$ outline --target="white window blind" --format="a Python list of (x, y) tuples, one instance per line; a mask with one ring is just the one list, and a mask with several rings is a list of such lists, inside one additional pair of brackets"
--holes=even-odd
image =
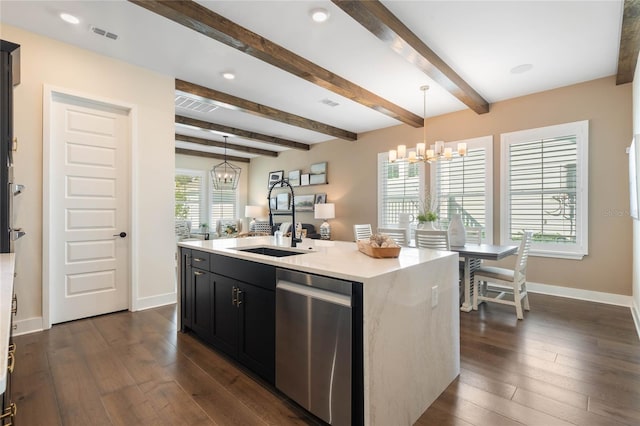
[(218, 219), (233, 219), (239, 217), (237, 213), (238, 195), (237, 190), (214, 190), (212, 184), (210, 184), (211, 191), (210, 196), (211, 203), (210, 226), (214, 227)]
[[(493, 167), (492, 163), (493, 151), (493, 136), (488, 136), (461, 141), (450, 142), (445, 145), (453, 148), (454, 156), (452, 160), (432, 163), (431, 170), (432, 194), (435, 194), (435, 203), (440, 227), (446, 229), (454, 214), (460, 214), (464, 225), (468, 227), (483, 227), (482, 241), (491, 243), (493, 238), (492, 192), (493, 184)], [(459, 142), (465, 142), (467, 146), (467, 155), (460, 157), (456, 151), (456, 147)]]
[(506, 134), (502, 135), (505, 188), (504, 196), (505, 220), (503, 227), (503, 238), (509, 242), (518, 242), (525, 230), (533, 230), (532, 254), (560, 257), (580, 258), (587, 253), (586, 216), (587, 176), (588, 122), (585, 121)]
[(200, 217), (203, 191), (202, 184), (202, 178), (199, 174), (186, 171), (176, 171), (175, 180), (175, 219), (186, 220), (191, 221), (191, 229), (197, 229), (200, 225)]
[(399, 213), (404, 212), (413, 214), (417, 216), (422, 199), (423, 189), (422, 178), (423, 163), (410, 163), (406, 161), (398, 161), (391, 164), (388, 160), (388, 153), (378, 153), (378, 226), (381, 227), (399, 224)]

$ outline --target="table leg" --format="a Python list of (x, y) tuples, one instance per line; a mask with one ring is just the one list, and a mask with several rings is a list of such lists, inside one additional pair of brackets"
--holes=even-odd
[(460, 309), (461, 311), (465, 312), (469, 312), (472, 310), (470, 282), (470, 264), (471, 258), (465, 255), (464, 262), (464, 301)]

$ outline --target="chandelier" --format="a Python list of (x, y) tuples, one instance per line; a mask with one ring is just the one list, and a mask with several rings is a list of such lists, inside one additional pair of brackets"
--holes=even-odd
[[(417, 143), (415, 151), (410, 151), (407, 158), (407, 149), (406, 145), (398, 145), (396, 150), (390, 150), (388, 154), (389, 162), (393, 163), (398, 160), (406, 160), (412, 163), (419, 161), (427, 162), (431, 163), (436, 161), (445, 160), (451, 160), (453, 157), (453, 151), (451, 147), (445, 147), (444, 141), (436, 141), (432, 149), (426, 149), (427, 145), (426, 138), (426, 92), (430, 87), (426, 85), (419, 88), (423, 93), (423, 113), (424, 117), (423, 130), (423, 142)], [(466, 143), (458, 143), (457, 148), (457, 152), (460, 157), (465, 156), (467, 152), (467, 148)]]
[(224, 136), (224, 161), (221, 163), (214, 166), (210, 172), (212, 180), (213, 188), (217, 190), (234, 190), (237, 188), (240, 176), (241, 170), (240, 168), (227, 162), (227, 157), (226, 153), (227, 147), (227, 136)]

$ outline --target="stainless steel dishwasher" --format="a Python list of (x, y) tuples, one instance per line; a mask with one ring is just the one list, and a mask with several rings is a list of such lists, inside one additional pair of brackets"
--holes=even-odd
[(352, 282), (287, 270), (278, 269), (276, 291), (276, 387), (281, 391), (313, 414), (331, 425), (351, 425), (352, 379)]

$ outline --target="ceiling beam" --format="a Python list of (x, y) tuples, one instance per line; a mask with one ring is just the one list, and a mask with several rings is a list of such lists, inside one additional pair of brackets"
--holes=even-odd
[(202, 157), (213, 158), (232, 162), (251, 163), (249, 158), (233, 156), (227, 156), (220, 154), (207, 152), (203, 151), (193, 150), (175, 147), (175, 153), (178, 154), (189, 155)]
[(625, 0), (619, 50), (617, 75), (616, 80), (617, 85), (633, 82), (637, 63), (640, 44), (640, 0)]
[(475, 90), (466, 82), (418, 37), (382, 4), (377, 0), (358, 1), (338, 0), (331, 0), (335, 4), (373, 34), (388, 45), (397, 53), (419, 69), (454, 96), (478, 114), (489, 113), (489, 103)]
[(423, 127), (423, 118), (345, 79), (245, 28), (231, 21), (203, 6), (191, 1), (130, 0), (129, 1), (247, 54), (342, 96), (352, 100), (414, 127)]
[(342, 139), (353, 141), (357, 140), (357, 134), (319, 122), (263, 105), (219, 91), (178, 79), (175, 79), (175, 86), (176, 90), (204, 98), (221, 107), (235, 110), (277, 121), (290, 125), (303, 128)]
[(255, 140), (271, 144), (276, 145), (303, 150), (310, 150), (310, 145), (286, 139), (266, 135), (250, 131), (219, 124), (213, 123), (178, 115), (175, 115), (175, 123), (186, 125), (233, 135), (247, 139)]
[(224, 148), (236, 151), (246, 152), (247, 153), (265, 156), (277, 157), (279, 152), (245, 146), (241, 145), (233, 144), (202, 138), (185, 135), (175, 134), (175, 135), (175, 140), (178, 141), (193, 143), (206, 146)]

